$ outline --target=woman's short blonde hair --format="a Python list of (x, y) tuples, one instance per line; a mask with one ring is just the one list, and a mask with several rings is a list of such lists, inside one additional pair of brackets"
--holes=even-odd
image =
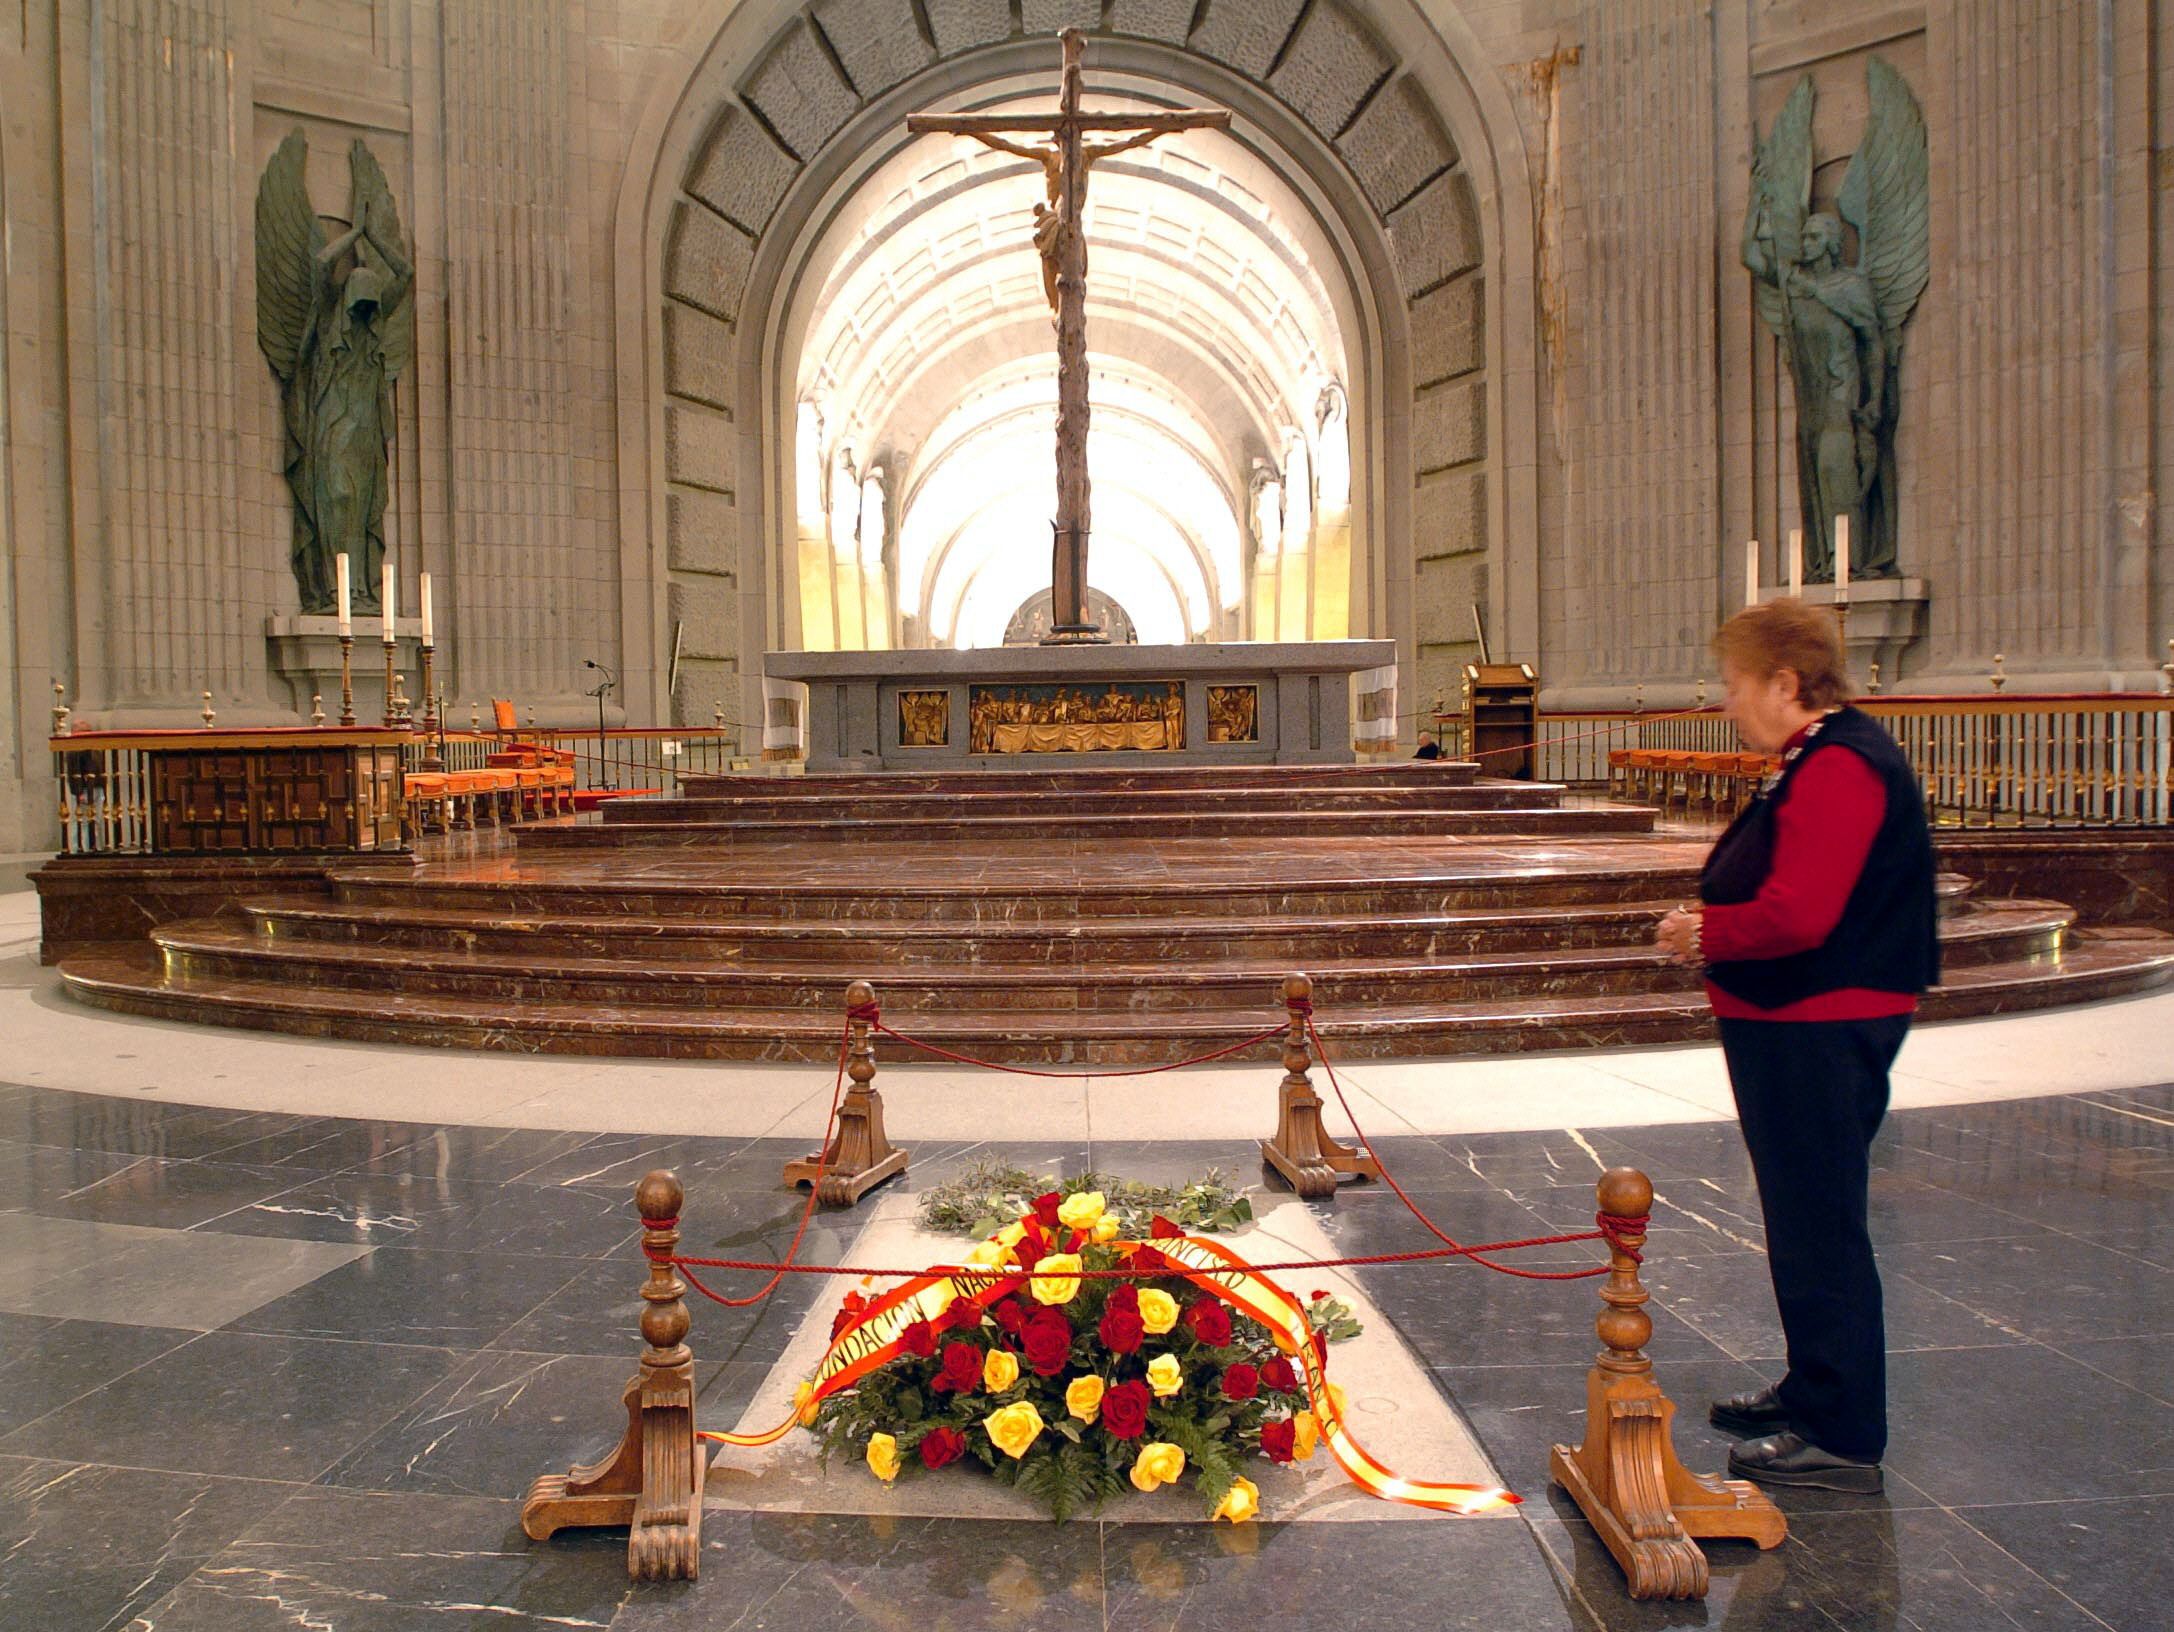
[(1724, 623), (1711, 643), (1717, 656), (1749, 674), (1763, 679), (1787, 668), (1798, 677), (1798, 700), (1807, 708), (1824, 709), (1848, 701), (1851, 691), (1839, 628), (1832, 614), (1790, 596), (1747, 607)]

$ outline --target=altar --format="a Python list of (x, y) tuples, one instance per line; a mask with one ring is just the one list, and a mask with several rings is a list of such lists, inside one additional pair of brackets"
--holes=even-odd
[(773, 737), (783, 726), (800, 740), (810, 772), (958, 768), (1123, 767), (1199, 764), (1329, 764), (1354, 762), (1353, 713), (1364, 719), (1393, 718), (1394, 641), (1344, 641), (1175, 645), (1087, 645), (765, 654)]

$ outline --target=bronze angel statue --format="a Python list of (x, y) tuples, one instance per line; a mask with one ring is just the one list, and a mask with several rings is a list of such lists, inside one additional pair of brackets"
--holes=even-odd
[(412, 267), (383, 170), (360, 138), (349, 149), (354, 224), (331, 239), (308, 198), (305, 173), (307, 141), (299, 128), (285, 138), (261, 177), (256, 208), (258, 341), (281, 385), (285, 441), (284, 469), (295, 500), (292, 561), (305, 614), (335, 611), (335, 556), (348, 554), (357, 608), (378, 609), (394, 384), (413, 353)]
[[(1839, 215), (1811, 212), (1814, 86), (1808, 74), (1798, 82), (1755, 155), (1752, 192), (1741, 255), (1753, 275), (1758, 313), (1780, 342), (1793, 378), (1797, 418), (1797, 470), (1808, 579), (1832, 581), (1836, 517), (1849, 517), (1852, 575), (1884, 576), (1896, 573), (1896, 432), (1903, 330), (1926, 286), (1929, 272), (1927, 137), (1921, 110), (1899, 73), (1877, 56), (1867, 64), (1870, 114), (1835, 201)], [(1857, 264), (1844, 260), (1844, 221), (1857, 237)]]

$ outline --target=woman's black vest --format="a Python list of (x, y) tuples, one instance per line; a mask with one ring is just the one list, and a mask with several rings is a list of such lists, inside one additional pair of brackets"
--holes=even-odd
[(1876, 722), (1856, 708), (1845, 708), (1827, 717), (1770, 789), (1756, 797), (1719, 839), (1701, 872), (1700, 897), (1710, 905), (1740, 904), (1754, 899), (1772, 868), (1776, 813), (1806, 762), (1816, 753), (1847, 749), (1860, 755), (1880, 777), (1885, 793), (1885, 815), (1833, 934), (1816, 948), (1785, 957), (1713, 963), (1706, 972), (1716, 986), (1740, 1000), (1769, 1010), (1826, 992), (1851, 988), (1915, 994), (1938, 982), (1940, 959), (1934, 892), (1934, 853), (1917, 781), (1901, 749)]

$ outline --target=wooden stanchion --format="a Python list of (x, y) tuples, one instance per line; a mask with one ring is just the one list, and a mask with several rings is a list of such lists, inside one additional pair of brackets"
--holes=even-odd
[(1786, 1539), (1786, 1520), (1770, 1500), (1748, 1482), (1691, 1474), (1679, 1464), (1672, 1446), (1673, 1406), (1652, 1376), (1652, 1363), (1642, 1350), (1653, 1330), (1635, 1253), (1644, 1243), (1643, 1223), (1652, 1202), (1652, 1183), (1635, 1168), (1611, 1168), (1597, 1185), (1600, 1211), (1636, 1225), (1611, 1238), (1611, 1271), (1600, 1292), (1606, 1307), (1595, 1323), (1603, 1348), (1589, 1374), (1584, 1443), (1576, 1448), (1556, 1444), (1550, 1456), (1550, 1477), (1573, 1497), (1627, 1575), (1632, 1598), (1703, 1598), (1709, 1588), (1708, 1564), (1694, 1538), (1743, 1538), (1766, 1550)]
[(1286, 1179), (1302, 1198), (1332, 1196), (1343, 1173), (1379, 1180), (1381, 1171), (1371, 1158), (1332, 1139), (1321, 1124), (1321, 1101), (1309, 1080), (1311, 1056), (1306, 1024), (1311, 1011), (1312, 981), (1303, 973), (1286, 976), (1282, 989), (1290, 1020), (1282, 1057), (1285, 1075), (1280, 1086), (1278, 1128), (1273, 1138), (1259, 1142), (1262, 1159)]
[(839, 1108), (835, 1127), (824, 1151), (785, 1163), (783, 1175), (786, 1185), (812, 1184), (821, 1206), (849, 1207), (876, 1185), (908, 1168), (909, 1152), (891, 1145), (885, 1136), (881, 1092), (870, 1086), (876, 1074), (871, 1022), (851, 1011), (872, 1009), (876, 999), (870, 982), (854, 981), (847, 990), (848, 1039), (846, 1072), (851, 1083)]
[(685, 1341), (690, 1325), (683, 1284), (669, 1260), (680, 1238), (676, 1225), (685, 1194), (674, 1173), (656, 1169), (640, 1180), (635, 1197), (643, 1222), (642, 1246), (650, 1261), (639, 1328), (645, 1343), (638, 1370), (623, 1394), (629, 1420), (625, 1436), (613, 1455), (600, 1462), (535, 1479), (520, 1511), (523, 1528), (532, 1539), (545, 1540), (560, 1528), (629, 1526), (628, 1569), (636, 1580), (693, 1580), (698, 1576), (702, 1496), (709, 1452), (695, 1436), (693, 1361)]

